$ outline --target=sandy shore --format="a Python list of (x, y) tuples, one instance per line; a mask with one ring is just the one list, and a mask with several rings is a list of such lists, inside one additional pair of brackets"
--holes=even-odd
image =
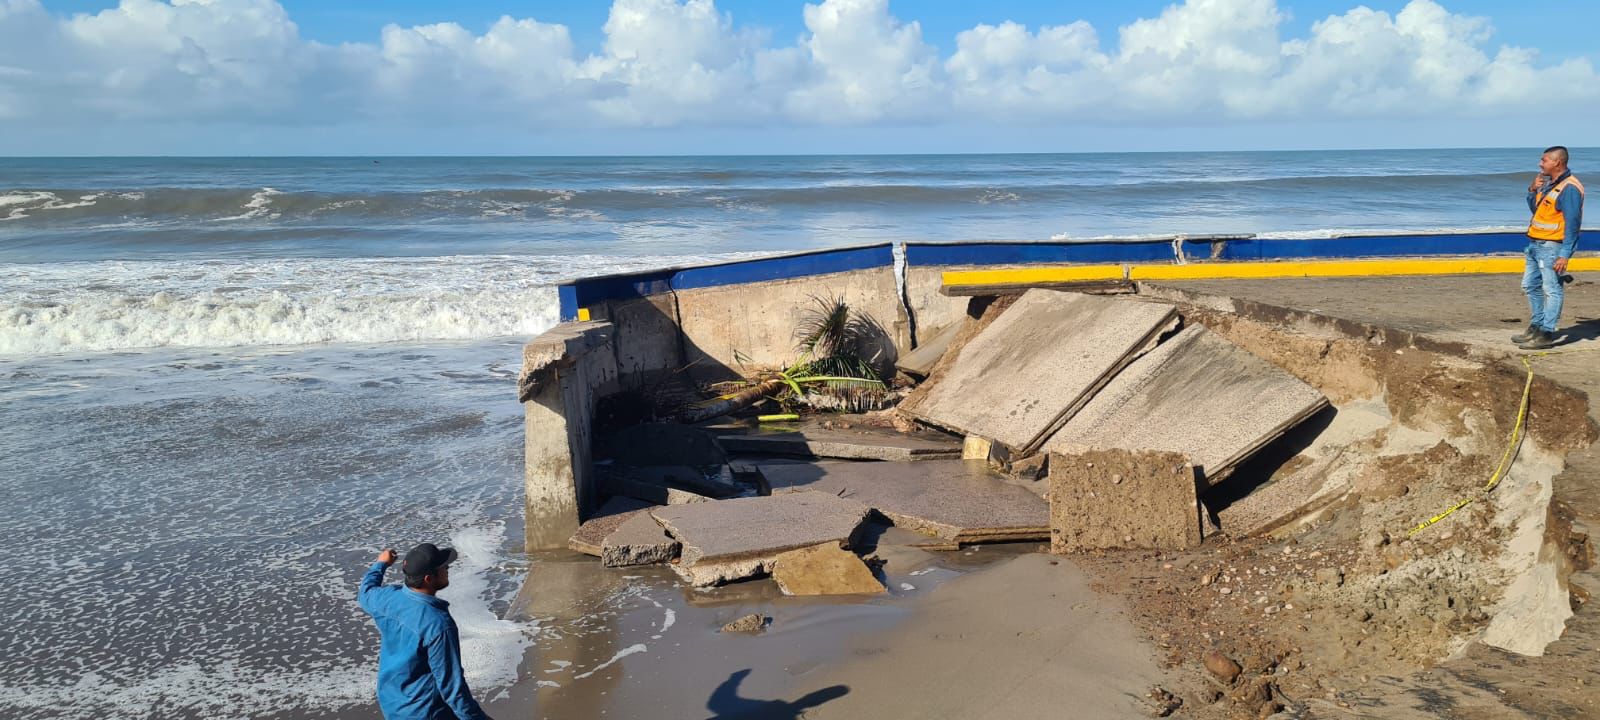
[[(1082, 717), (1124, 717), (1141, 714), (1140, 697), (1163, 678), (1154, 653), (1128, 620), (1120, 599), (1092, 591), (1084, 573), (1071, 562), (1044, 554), (1037, 544), (994, 545), (941, 554), (904, 546), (921, 537), (889, 529), (877, 546), (890, 594), (868, 598), (784, 598), (770, 580), (755, 580), (704, 591), (687, 590), (664, 568), (606, 570), (589, 558), (555, 555), (536, 560), (521, 609), (541, 621), (540, 639), (523, 664), (522, 681), (505, 692), (491, 693), (486, 708), (497, 717), (574, 718), (600, 717), (835, 718), (1019, 718), (1071, 714)], [(765, 632), (752, 635), (720, 633), (722, 624), (753, 611), (773, 618)]]

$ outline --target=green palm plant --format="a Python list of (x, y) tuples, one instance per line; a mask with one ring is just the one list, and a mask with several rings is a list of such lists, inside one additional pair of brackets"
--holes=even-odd
[(782, 402), (805, 402), (810, 393), (837, 398), (841, 407), (857, 407), (866, 398), (880, 398), (886, 388), (869, 363), (859, 356), (860, 349), (882, 332), (874, 321), (852, 310), (842, 297), (811, 297), (815, 305), (805, 312), (796, 331), (798, 359), (782, 370), (766, 373), (743, 384), (736, 390), (688, 407), (678, 415), (681, 422), (699, 422), (746, 409), (765, 398), (772, 397)]

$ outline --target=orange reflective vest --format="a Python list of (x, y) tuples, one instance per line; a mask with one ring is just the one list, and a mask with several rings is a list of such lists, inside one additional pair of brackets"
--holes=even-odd
[(1568, 175), (1565, 179), (1539, 196), (1536, 201), (1535, 210), (1526, 234), (1532, 239), (1559, 242), (1564, 241), (1566, 230), (1566, 219), (1563, 213), (1557, 209), (1557, 200), (1562, 192), (1570, 187), (1580, 194), (1580, 207), (1585, 193), (1584, 187), (1575, 176)]

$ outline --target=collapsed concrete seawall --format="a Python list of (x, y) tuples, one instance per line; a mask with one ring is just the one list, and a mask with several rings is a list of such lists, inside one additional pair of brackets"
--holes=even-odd
[(1407, 257), (1514, 252), (1523, 240), (1518, 234), (1486, 234), (1351, 237), (1301, 240), (1263, 240), (1242, 236), (1144, 238), (1125, 241), (1022, 243), (907, 243), (899, 247), (883, 244), (580, 280), (560, 286), (562, 324), (529, 344), (522, 372), (523, 399), (528, 408), (526, 431), (527, 536), (529, 548), (557, 547), (592, 507), (595, 495), (590, 453), (596, 421), (608, 399), (632, 392), (661, 407), (690, 396), (696, 387), (782, 364), (793, 358), (793, 331), (799, 313), (816, 297), (840, 297), (878, 321), (895, 352), (906, 353), (966, 316), (969, 298), (949, 295), (944, 278), (951, 271), (1048, 266), (1087, 269), (1126, 281), (1144, 269), (1318, 257)]

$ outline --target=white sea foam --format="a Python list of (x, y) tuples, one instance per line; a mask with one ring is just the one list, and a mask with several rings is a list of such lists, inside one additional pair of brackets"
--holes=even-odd
[(617, 662), (628, 656), (644, 652), (648, 649), (646, 645), (642, 644), (634, 644), (619, 651), (611, 658), (592, 669), (586, 672), (574, 676), (574, 679), (584, 679)]
[(450, 542), (460, 555), (451, 578), (451, 586), (443, 595), (451, 604), (451, 612), (460, 632), (462, 662), (469, 684), (474, 687), (501, 687), (517, 681), (519, 665), (537, 627), (536, 623), (519, 623), (501, 619), (492, 612), (489, 603), (496, 599), (488, 597), (488, 571), (503, 560), (500, 545), (504, 535), (503, 525), (492, 528), (473, 526), (460, 529), (452, 534)]
[(538, 334), (558, 321), (555, 285), (568, 278), (706, 261), (715, 258), (566, 256), (555, 257), (451, 256), (428, 258), (297, 259), (189, 261), (113, 261), (11, 265), (0, 276), (0, 357), (161, 347), (224, 347), (464, 339)]
[(93, 193), (78, 196), (77, 201), (66, 201), (54, 193), (41, 191), (31, 191), (0, 195), (0, 210), (9, 209), (4, 216), (0, 216), (0, 221), (25, 218), (36, 212), (92, 206), (104, 193)]
[(237, 215), (221, 218), (222, 221), (227, 221), (262, 218), (275, 219), (281, 217), (281, 213), (273, 212), (271, 208), (271, 200), (273, 196), (285, 194), (271, 187), (265, 187), (252, 195), (250, 200), (243, 205), (244, 212)]

